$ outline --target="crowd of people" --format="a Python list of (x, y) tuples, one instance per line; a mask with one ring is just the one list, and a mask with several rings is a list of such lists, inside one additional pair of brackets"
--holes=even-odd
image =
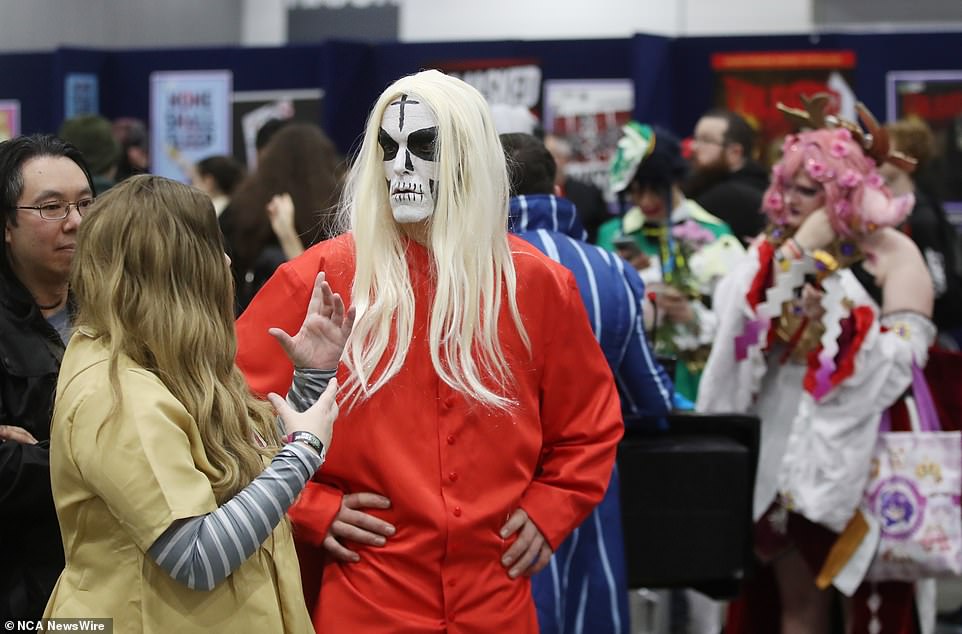
[(388, 85), (372, 106), (358, 151), (346, 162), (319, 126), (301, 122), (271, 122), (258, 137), (258, 164), (250, 171), (231, 157), (211, 156), (192, 166), (192, 186), (149, 174), (142, 127), (93, 116), (66, 121), (58, 134), (25, 136), (0, 143), (0, 200), (5, 236), (0, 248), (0, 511), (0, 616), (5, 621), (105, 617), (118, 632), (612, 632), (631, 633), (619, 476), (614, 457), (625, 427), (664, 431), (672, 411), (752, 414), (760, 419), (761, 438), (752, 516), (757, 567), (727, 611), (726, 632), (828, 632), (842, 620), (850, 632), (922, 633), (929, 609), (913, 581), (863, 581), (878, 535), (861, 504), (882, 414), (901, 401), (932, 346), (958, 349), (962, 254), (928, 173), (934, 160), (930, 133), (916, 121), (869, 129), (824, 113), (813, 99), (801, 130), (788, 135), (770, 173), (755, 160), (755, 130), (736, 112), (710, 109), (691, 130), (690, 157), (672, 131), (636, 120), (625, 125), (610, 165), (610, 195), (565, 175), (573, 150), (562, 138), (499, 130), (490, 106), (474, 87), (437, 71), (422, 71)]

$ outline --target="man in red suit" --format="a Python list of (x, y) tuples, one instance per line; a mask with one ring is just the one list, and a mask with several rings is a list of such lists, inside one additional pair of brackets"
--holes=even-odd
[(286, 391), (292, 371), (281, 348), (267, 332), (268, 324), (294, 331), (304, 316), (315, 275), (324, 270), (328, 284), (358, 311), (339, 369), (341, 415), (327, 461), (291, 511), (315, 627), (326, 634), (396, 632), (538, 632), (528, 577), (546, 565), (553, 551), (602, 498), (610, 476), (622, 425), (619, 401), (610, 371), (594, 337), (572, 274), (526, 243), (507, 234), (508, 184), (504, 155), (486, 103), (476, 90), (454, 78), (430, 70), (399, 80), (385, 90), (374, 107), (346, 187), (343, 209), (349, 233), (317, 245), (279, 269), (238, 321), (239, 363), (255, 392)]

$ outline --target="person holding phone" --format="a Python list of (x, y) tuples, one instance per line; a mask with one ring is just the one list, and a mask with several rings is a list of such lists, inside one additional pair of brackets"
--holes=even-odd
[(602, 224), (598, 236), (598, 245), (619, 253), (639, 270), (653, 303), (646, 306), (646, 325), (654, 331), (653, 342), (657, 355), (676, 360), (674, 376), (676, 391), (686, 399), (695, 400), (700, 375), (714, 337), (716, 321), (709, 307), (714, 284), (744, 253), (744, 249), (727, 224), (710, 214), (681, 192), (689, 166), (682, 156), (679, 141), (667, 130), (632, 121), (624, 127), (610, 170), (611, 187), (623, 205), (631, 204), (625, 215)]

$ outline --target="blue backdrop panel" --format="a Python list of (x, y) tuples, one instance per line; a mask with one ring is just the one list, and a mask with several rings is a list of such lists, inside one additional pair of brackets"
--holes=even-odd
[(383, 44), (376, 47), (375, 56), (376, 75), (374, 84), (376, 94), (400, 77), (445, 63), (487, 59), (537, 59), (544, 79), (621, 78), (630, 77), (631, 53), (628, 40), (618, 39), (597, 39), (599, 40), (465, 42), (453, 43)]
[(684, 95), (675, 84), (673, 70), (674, 41), (663, 37), (639, 34), (631, 39), (631, 65), (630, 76), (635, 86), (635, 103), (634, 116), (639, 121), (650, 124), (657, 124), (674, 129), (675, 117), (674, 95), (679, 94)]
[(20, 118), (21, 131), (26, 134), (43, 131), (55, 131), (50, 122), (55, 118), (54, 112), (62, 109), (62, 87), (59, 99), (52, 93), (51, 87), (57, 83), (53, 68), (53, 55), (49, 53), (11, 54), (0, 55), (0, 100), (16, 99), (21, 103)]
[(853, 73), (856, 93), (880, 117), (884, 116), (886, 71), (893, 70), (959, 69), (962, 56), (962, 33), (842, 34), (768, 36), (667, 38), (641, 34), (628, 39), (369, 44), (331, 41), (320, 44), (265, 48), (199, 48), (191, 49), (106, 51), (63, 49), (50, 53), (0, 54), (0, 99), (18, 99), (21, 103), (21, 127), (24, 132), (55, 131), (62, 121), (64, 78), (71, 72), (93, 73), (99, 77), (101, 110), (106, 117), (134, 116), (146, 120), (149, 113), (149, 76), (152, 71), (226, 69), (233, 71), (235, 91), (323, 88), (325, 92), (321, 125), (344, 153), (363, 132), (363, 124), (376, 96), (388, 83), (404, 75), (439, 64), (484, 59), (532, 59), (540, 65), (544, 79), (632, 78), (636, 89), (636, 118), (668, 126), (683, 136), (690, 133), (699, 115), (714, 105), (715, 77), (709, 60), (714, 52), (846, 49), (855, 51), (857, 65)]
[(855, 90), (857, 95), (881, 121), (885, 116), (885, 100), (886, 72), (901, 70), (962, 70), (962, 33), (928, 33), (867, 35), (861, 34), (841, 34), (837, 36), (838, 46), (854, 50), (856, 54)]

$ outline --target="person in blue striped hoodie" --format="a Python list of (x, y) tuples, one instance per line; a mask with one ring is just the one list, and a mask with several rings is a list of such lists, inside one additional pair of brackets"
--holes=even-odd
[[(509, 230), (569, 269), (574, 274), (595, 335), (615, 376), (626, 424), (661, 426), (673, 403), (673, 386), (664, 369), (656, 361), (645, 337), (642, 312), (644, 285), (636, 270), (621, 257), (585, 242), (586, 233), (571, 202), (553, 194), (556, 163), (540, 139), (528, 134), (501, 134), (511, 177)], [(560, 634), (570, 632), (630, 633), (625, 557), (621, 527), (618, 472), (615, 466), (605, 497), (592, 513), (555, 552), (549, 566), (532, 578), (532, 589), (542, 634)]]

